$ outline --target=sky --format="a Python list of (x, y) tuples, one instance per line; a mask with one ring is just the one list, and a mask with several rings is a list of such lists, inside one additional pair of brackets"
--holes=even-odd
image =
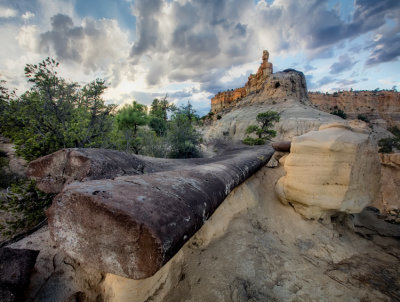
[(262, 50), (267, 49), (275, 72), (290, 68), (301, 71), (306, 75), (308, 90), (328, 92), (339, 90), (364, 90), (400, 88), (400, 0), (392, 0), (162, 0), (0, 0), (0, 79), (7, 81), (8, 87), (21, 93), (30, 87), (24, 76), (24, 64), (38, 63), (47, 57), (55, 58), (60, 64), (60, 75), (71, 81), (83, 84), (98, 78), (104, 79), (109, 87), (103, 96), (109, 103), (120, 104), (129, 103), (134, 99), (144, 104), (150, 104), (153, 99), (167, 94), (170, 101), (179, 105), (190, 101), (201, 116), (210, 110), (210, 100), (217, 92), (244, 86), (250, 73), (255, 73), (261, 62)]

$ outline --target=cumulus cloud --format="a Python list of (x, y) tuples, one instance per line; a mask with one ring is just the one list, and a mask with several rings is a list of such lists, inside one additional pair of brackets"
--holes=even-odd
[(131, 54), (134, 64), (148, 64), (147, 82), (153, 85), (161, 83), (167, 76), (170, 81), (207, 81), (207, 76), (216, 68), (228, 68), (249, 59), (251, 40), (251, 34), (245, 21), (241, 22), (241, 14), (251, 9), (252, 3), (248, 1), (231, 0), (227, 1), (178, 1), (170, 2), (158, 0), (146, 1), (140, 0), (135, 2), (133, 11), (137, 19), (137, 38), (131, 50)]
[[(354, 0), (354, 11), (344, 13), (341, 7), (328, 0), (311, 0), (307, 1), (289, 0), (260, 1), (248, 0), (174, 0), (129, 0), (136, 23), (132, 23), (131, 29), (135, 34), (128, 32), (129, 28), (125, 23), (122, 30), (117, 20), (83, 18), (78, 14), (74, 1), (20, 0), (19, 4), (11, 3), (9, 11), (0, 9), (0, 18), (5, 18), (0, 27), (7, 23), (16, 25), (12, 32), (2, 39), (5, 49), (10, 49), (9, 43), (16, 43), (20, 53), (24, 50), (32, 63), (32, 53), (40, 57), (52, 56), (71, 69), (71, 78), (78, 77), (77, 72), (105, 78), (111, 86), (107, 93), (113, 100), (130, 96), (142, 96), (146, 101), (152, 99), (155, 91), (161, 91), (173, 83), (177, 83), (175, 91), (185, 87), (184, 92), (166, 91), (174, 101), (190, 98), (199, 102), (219, 91), (243, 86), (249, 74), (256, 71), (261, 59), (262, 49), (269, 49), (275, 69), (284, 63), (275, 59), (301, 53), (296, 59), (298, 63), (304, 54), (310, 61), (301, 64), (314, 84), (308, 86), (317, 88), (338, 85), (349, 85), (333, 76), (353, 68), (355, 63), (368, 55), (367, 66), (375, 66), (383, 62), (390, 62), (398, 59), (400, 55), (400, 0)], [(323, 60), (335, 56), (337, 52), (343, 53), (347, 49), (346, 54), (337, 58), (333, 64), (326, 66)], [(15, 61), (9, 53), (4, 53), (11, 63)], [(362, 39), (353, 39), (362, 35)], [(354, 55), (362, 52), (363, 56)]]
[(50, 53), (54, 52), (58, 60), (63, 61), (72, 61), (80, 64), (88, 71), (92, 71), (101, 70), (110, 67), (108, 65), (123, 59), (127, 58), (130, 45), (128, 41), (128, 35), (121, 30), (116, 20), (107, 19), (95, 20), (89, 18), (85, 18), (80, 25), (75, 25), (71, 17), (64, 14), (57, 14), (51, 18), (51, 30), (45, 32), (40, 35), (40, 50), (46, 53)]
[(21, 17), (23, 20), (27, 20), (31, 19), (35, 17), (35, 14), (29, 11), (26, 11), (25, 13), (21, 15)]
[(15, 9), (7, 7), (1, 6), (0, 7), (0, 18), (9, 18), (16, 17), (18, 13)]
[[(302, 2), (295, 0), (276, 0), (271, 3), (264, 1), (242, 1), (238, 0), (204, 1), (193, 1), (139, 0), (134, 2), (133, 11), (137, 21), (136, 32), (137, 39), (131, 49), (131, 56), (135, 65), (147, 64), (145, 70), (147, 83), (151, 85), (159, 85), (167, 79), (171, 81), (187, 81), (202, 82), (204, 87), (214, 92), (214, 86), (221, 86), (213, 70), (218, 69), (218, 75), (226, 73), (233, 66), (238, 66), (258, 57), (263, 49), (268, 49), (274, 55), (304, 51), (310, 58), (321, 57), (330, 57), (334, 55), (333, 46), (342, 41), (372, 31), (377, 31), (385, 26), (387, 18), (394, 18), (400, 6), (400, 1), (388, 0), (377, 1), (367, 0), (355, 0), (354, 12), (349, 20), (342, 20), (339, 5), (330, 9), (327, 0), (313, 0)], [(398, 56), (400, 39), (397, 35), (384, 36), (371, 47), (371, 56), (368, 64), (392, 60)], [(332, 74), (351, 69), (356, 62), (349, 56), (342, 56), (330, 69)], [(386, 44), (386, 48), (379, 48), (382, 43)]]

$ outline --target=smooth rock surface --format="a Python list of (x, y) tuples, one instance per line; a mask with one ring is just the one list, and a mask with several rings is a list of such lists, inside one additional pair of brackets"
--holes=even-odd
[(321, 127), (319, 131), (313, 131), (293, 139), (291, 146), (291, 152), (285, 159), (284, 167), (287, 174), (279, 180), (276, 186), (277, 193), (282, 203), (292, 205), (296, 211), (308, 218), (321, 218), (332, 214), (338, 211), (349, 213), (360, 213), (362, 209), (375, 200), (379, 189), (380, 164), (376, 145), (372, 142), (368, 132), (364, 129), (354, 128), (341, 124), (332, 124)]
[(280, 142), (276, 142), (272, 143), (272, 147), (275, 149), (273, 150), (285, 152), (290, 152), (291, 141), (278, 141)]
[(224, 160), (177, 171), (171, 171), (132, 176), (124, 176), (106, 180), (95, 180), (71, 183), (57, 196), (48, 212), (50, 232), (53, 238), (65, 252), (75, 259), (103, 271), (135, 279), (147, 278), (159, 270), (204, 223), (232, 190), (255, 172), (269, 160), (273, 152), (272, 147), (264, 146), (260, 148), (246, 149)]
[(178, 170), (197, 166), (203, 164), (217, 162), (225, 158), (232, 158), (238, 151), (242, 152), (245, 149), (252, 149), (242, 145), (231, 145), (223, 150), (219, 155), (211, 158), (176, 159), (156, 158), (132, 154), (115, 150), (96, 148), (75, 148), (63, 149), (37, 159), (29, 163), (27, 176), (35, 180), (39, 189), (47, 193), (59, 193), (64, 186), (76, 181), (80, 182), (89, 180), (110, 179), (125, 175), (138, 175), (164, 171)]

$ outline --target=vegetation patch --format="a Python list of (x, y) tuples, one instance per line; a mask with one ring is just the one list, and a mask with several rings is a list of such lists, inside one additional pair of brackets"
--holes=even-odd
[(14, 235), (19, 232), (32, 228), (45, 219), (45, 209), (50, 205), (55, 194), (46, 194), (38, 190), (34, 181), (24, 180), (11, 185), (7, 193), (0, 198), (0, 211), (2, 219), (0, 222), (0, 231), (3, 236), (9, 237)]
[(331, 114), (341, 117), (342, 119), (346, 119), (347, 117), (347, 115), (343, 110), (336, 107), (331, 113)]
[[(276, 136), (276, 130), (271, 129), (275, 122), (279, 122), (280, 116), (278, 112), (272, 111), (263, 112), (258, 114), (256, 119), (259, 125), (251, 125), (245, 130), (248, 135), (243, 141), (244, 144), (251, 145), (262, 145), (272, 138)], [(255, 135), (258, 137), (253, 137), (249, 135)]]
[(400, 129), (396, 126), (388, 128), (388, 129), (393, 135), (393, 137), (385, 138), (381, 139), (378, 143), (379, 147), (380, 147), (379, 152), (384, 153), (392, 153), (394, 148), (398, 150), (400, 150)]

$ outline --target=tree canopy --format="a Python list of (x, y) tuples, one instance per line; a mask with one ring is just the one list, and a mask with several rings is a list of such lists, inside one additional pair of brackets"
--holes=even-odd
[(106, 88), (104, 81), (99, 79), (81, 87), (75, 82), (68, 82), (57, 74), (58, 63), (52, 59), (48, 58), (37, 65), (27, 64), (25, 70), (25, 74), (29, 82), (33, 83), (33, 87), (18, 98), (9, 98), (2, 113), (6, 117), (1, 126), (2, 133), (12, 139), (16, 146), (17, 153), (29, 160), (45, 155), (66, 147), (99, 147), (103, 145), (103, 134), (111, 129), (112, 123), (110, 116), (114, 109), (115, 105), (106, 105), (101, 95)]
[(198, 156), (199, 135), (194, 128), (198, 118), (190, 102), (179, 108), (168, 102), (167, 96), (161, 99), (154, 99), (151, 105), (149, 114), (146, 106), (139, 103), (135, 100), (118, 110), (115, 105), (107, 105), (102, 96), (107, 87), (104, 80), (98, 79), (81, 86), (75, 82), (67, 81), (58, 74), (59, 63), (52, 59), (48, 58), (37, 64), (27, 64), (25, 68), (26, 80), (32, 84), (31, 88), (18, 97), (8, 91), (4, 81), (0, 81), (0, 130), (3, 135), (12, 139), (16, 146), (17, 153), (29, 161), (63, 148), (82, 147), (100, 147), (113, 148), (145, 155), (165, 157), (189, 157)]
[(254, 134), (258, 137), (255, 138), (248, 135), (242, 142), (249, 145), (261, 145), (266, 143), (266, 141), (276, 136), (276, 130), (271, 129), (275, 122), (279, 122), (280, 116), (278, 112), (272, 111), (268, 111), (257, 114), (256, 120), (260, 125), (250, 125), (246, 130), (246, 134)]

